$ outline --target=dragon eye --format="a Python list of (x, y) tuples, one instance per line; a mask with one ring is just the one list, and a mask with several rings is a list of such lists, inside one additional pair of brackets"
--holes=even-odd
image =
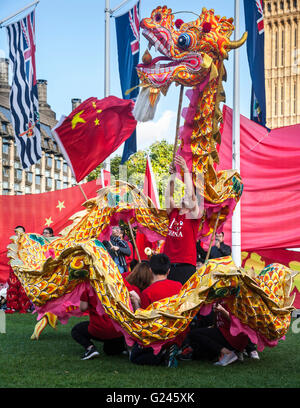
[(155, 16), (155, 20), (156, 22), (160, 22), (162, 19), (162, 15), (159, 13), (158, 12)]
[(185, 33), (184, 33), (180, 35), (177, 42), (178, 47), (185, 49), (189, 48), (189, 47), (191, 43), (191, 38), (189, 34)]

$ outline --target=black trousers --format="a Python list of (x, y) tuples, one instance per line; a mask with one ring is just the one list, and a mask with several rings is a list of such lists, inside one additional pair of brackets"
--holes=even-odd
[(158, 366), (163, 364), (164, 362), (164, 356), (165, 352), (166, 351), (162, 350), (156, 355), (155, 356), (153, 349), (150, 347), (144, 347), (140, 346), (136, 343), (135, 343), (131, 351), (130, 356), (130, 361), (135, 364), (140, 365), (147, 365)]
[(103, 351), (108, 355), (114, 355), (119, 354), (126, 350), (126, 346), (125, 341), (123, 336), (121, 337), (110, 339), (103, 339), (96, 337), (92, 336), (88, 331), (89, 321), (85, 321), (77, 324), (72, 328), (71, 335), (74, 340), (85, 348), (85, 349), (94, 344), (91, 340), (97, 340), (103, 342)]
[(177, 281), (183, 284), (196, 272), (196, 267), (191, 264), (177, 263), (175, 264), (171, 264), (170, 272), (168, 276), (168, 279), (172, 280)]
[(232, 351), (233, 347), (229, 344), (219, 329), (214, 327), (210, 328), (204, 327), (191, 330), (187, 337), (187, 342), (193, 349), (193, 358), (198, 359), (204, 359), (213, 360), (219, 357), (222, 348), (224, 347)]

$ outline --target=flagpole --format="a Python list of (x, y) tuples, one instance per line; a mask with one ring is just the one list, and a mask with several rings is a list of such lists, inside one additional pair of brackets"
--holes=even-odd
[(30, 4), (31, 5), (26, 6), (18, 11), (9, 16), (1, 21), (0, 22), (0, 28), (2, 28), (3, 23), (4, 23), (9, 20), (26, 10), (31, 7), (38, 4), (40, 1), (41, 0), (37, 0)]
[[(110, 7), (110, 0), (105, 0), (105, 67), (104, 90), (104, 97), (108, 97), (110, 94), (110, 19), (115, 11), (119, 10), (123, 5), (130, 0), (125, 0), (112, 10)], [(104, 162), (105, 166), (105, 170), (110, 171), (110, 156)]]
[[(105, 0), (105, 67), (104, 88), (104, 97), (108, 97), (110, 94), (110, 19), (111, 15), (110, 4), (110, 0)], [(110, 172), (110, 157), (108, 157), (104, 162), (104, 169)]]
[[(233, 140), (232, 147), (232, 162), (233, 168), (240, 173), (240, 77), (239, 54), (239, 48), (234, 49), (234, 71), (233, 108), (233, 116), (232, 139)], [(234, 211), (232, 219), (232, 257), (237, 267), (241, 267), (241, 210), (240, 201), (239, 201)], [(235, 0), (235, 25), (234, 40), (238, 41), (240, 29), (239, 23), (240, 15), (240, 0)]]

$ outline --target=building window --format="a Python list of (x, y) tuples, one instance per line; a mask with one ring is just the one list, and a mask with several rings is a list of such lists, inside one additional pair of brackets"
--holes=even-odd
[(26, 186), (25, 189), (25, 193), (27, 194), (31, 194), (31, 187), (30, 186)]
[(20, 169), (16, 169), (15, 172), (15, 178), (19, 181), (23, 180), (22, 179), (22, 170)]
[(61, 181), (60, 180), (56, 180), (55, 183), (55, 187), (56, 191), (57, 189), (61, 189)]
[(274, 113), (276, 117), (278, 112), (277, 111), (278, 95), (278, 90), (277, 85), (275, 85), (274, 94), (274, 109), (275, 107), (274, 112)]
[(55, 163), (56, 170), (61, 170), (61, 160), (59, 159), (57, 159)]
[(274, 54), (275, 62), (274, 64), (276, 68), (278, 65), (278, 33), (276, 30), (275, 35), (275, 52)]
[(281, 110), (280, 114), (283, 115), (284, 115), (284, 88), (282, 84), (281, 87)]
[(47, 167), (50, 167), (51, 169), (52, 165), (52, 157), (50, 156), (46, 156), (46, 163)]
[(36, 175), (35, 179), (35, 183), (38, 185), (42, 184), (41, 183), (41, 176), (40, 175)]
[(41, 192), (40, 188), (36, 188), (35, 191), (36, 194), (39, 194)]
[(3, 167), (2, 174), (3, 172), (3, 177), (9, 177), (10, 168), (8, 166), (4, 166), (6, 167)]
[(293, 4), (294, 8), (297, 8), (297, 0), (293, 0)]
[(2, 148), (2, 152), (3, 154), (7, 154), (8, 156), (9, 152), (9, 144), (5, 143), (3, 143)]
[(19, 183), (15, 183), (14, 186), (14, 190), (16, 191), (20, 191), (21, 189), (20, 184)]
[(284, 3), (282, 0), (280, 3), (280, 9), (283, 10), (284, 8)]
[(68, 183), (66, 182), (63, 183), (63, 188), (68, 188)]
[(285, 34), (284, 29), (282, 29), (281, 38), (281, 66), (285, 65), (284, 64), (284, 50)]
[(54, 179), (57, 180), (60, 178), (60, 174), (59, 173), (55, 173), (54, 175)]
[(296, 116), (297, 112), (297, 82), (294, 82), (293, 99), (293, 112)]
[(2, 187), (5, 189), (9, 189), (9, 185), (8, 181), (4, 181), (2, 184)]
[(10, 191), (10, 189), (3, 189), (2, 194), (5, 195), (9, 195)]
[(66, 173), (68, 172), (68, 167), (67, 163), (64, 163), (63, 166), (63, 172)]
[(49, 170), (45, 170), (45, 176), (47, 177), (51, 177), (51, 174)]
[(267, 8), (269, 13), (271, 13), (271, 3), (268, 3)]
[(33, 175), (32, 172), (27, 172), (26, 175), (26, 180), (28, 183), (32, 183), (33, 179)]
[(8, 123), (6, 122), (2, 122), (2, 129), (4, 133), (7, 133), (7, 129), (8, 131), (7, 127)]
[(52, 179), (48, 177), (46, 180), (46, 184), (47, 188), (52, 188)]
[(41, 173), (40, 167), (36, 167), (35, 172), (36, 175), (40, 175)]

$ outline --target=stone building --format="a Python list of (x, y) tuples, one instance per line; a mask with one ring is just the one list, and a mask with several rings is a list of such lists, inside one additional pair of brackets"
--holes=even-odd
[[(11, 122), (9, 99), (10, 88), (9, 81), (9, 60), (5, 58), (0, 58), (0, 195), (13, 195), (41, 193), (74, 186), (76, 182), (72, 176), (70, 168), (64, 159), (60, 150), (51, 133), (51, 128), (53, 128), (57, 122), (55, 113), (47, 102), (47, 80), (38, 80), (38, 86), (39, 108), (41, 128), (41, 137), (42, 157), (36, 164), (23, 171), (17, 152), (15, 141), (14, 132)], [(81, 103), (81, 99), (72, 99), (72, 110)]]
[(300, 0), (264, 0), (265, 34), (265, 70), (266, 92), (267, 120), (267, 126), (270, 128), (276, 128), (300, 123), (300, 100), (298, 96), (300, 91), (300, 29), (299, 25), (300, 19)]

